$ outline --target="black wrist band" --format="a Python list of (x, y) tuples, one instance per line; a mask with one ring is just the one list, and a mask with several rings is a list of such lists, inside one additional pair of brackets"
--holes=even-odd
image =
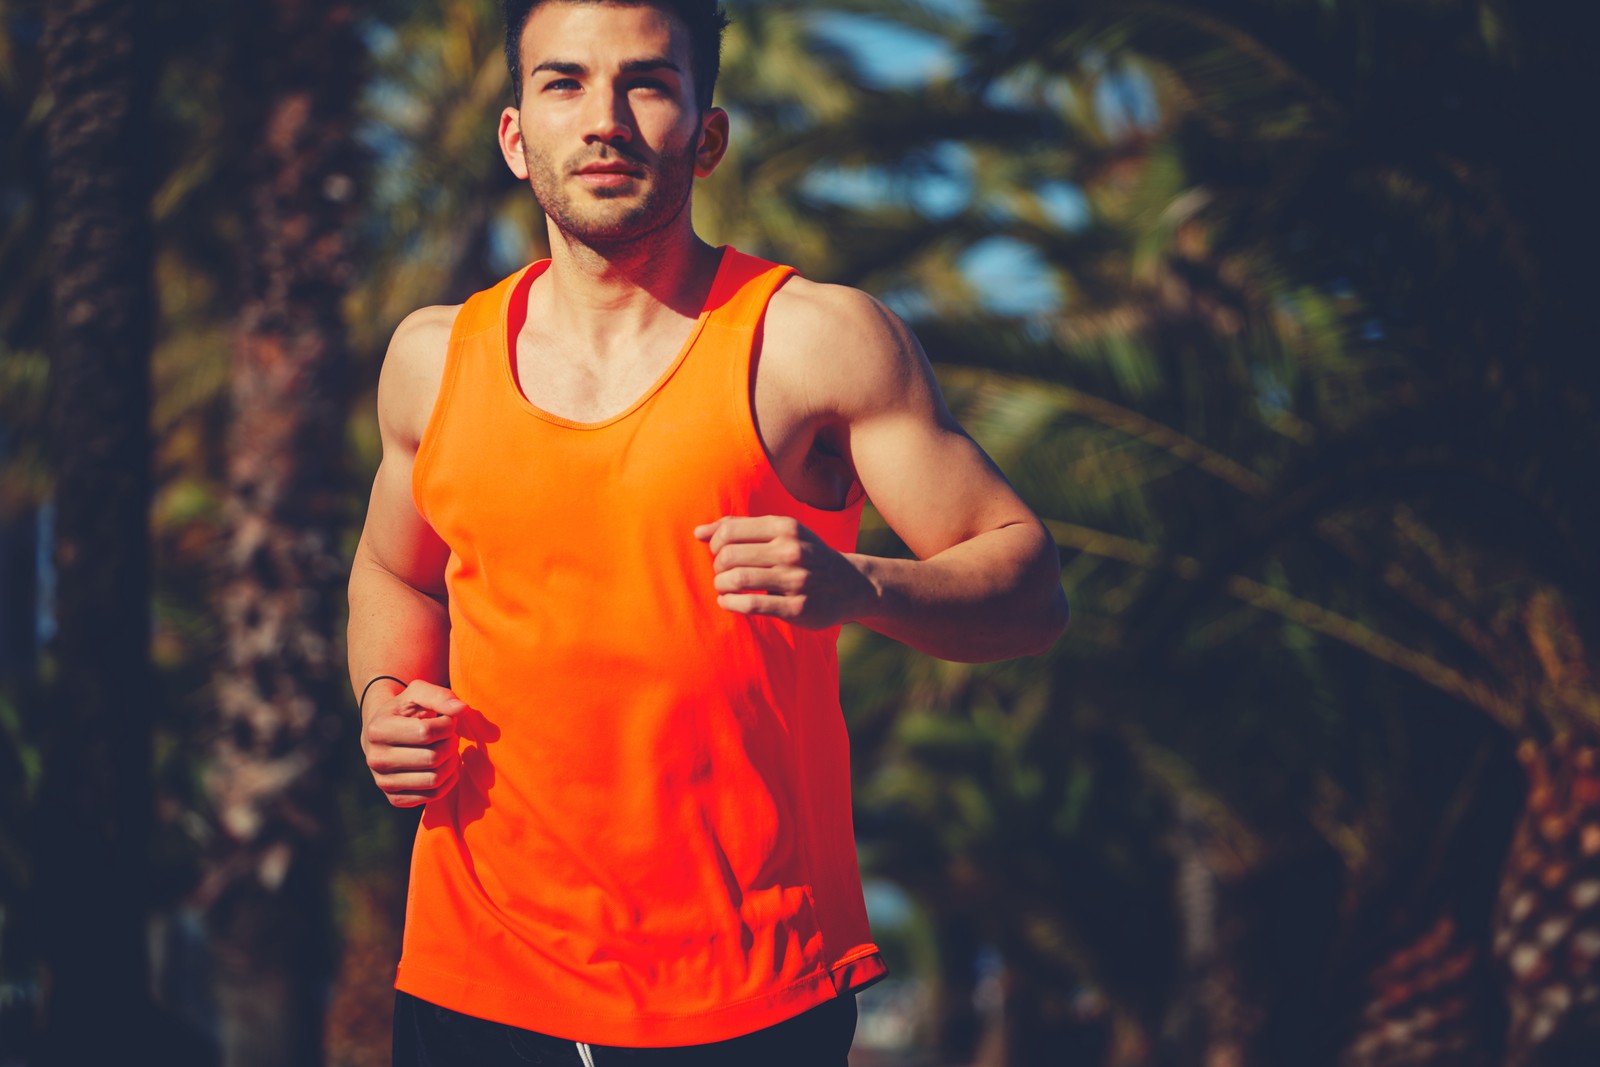
[(381, 680), (388, 680), (393, 681), (405, 688), (407, 684), (402, 679), (392, 676), (384, 675), (380, 675), (373, 678), (367, 683), (362, 692), (358, 705), (358, 712), (363, 711), (365, 698), (372, 685)]

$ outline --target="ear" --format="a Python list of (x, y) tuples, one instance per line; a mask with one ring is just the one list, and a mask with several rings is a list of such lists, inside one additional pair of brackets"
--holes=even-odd
[(500, 120), (498, 132), (498, 141), (504, 161), (515, 176), (522, 181), (528, 180), (529, 172), (523, 150), (523, 142), (520, 127), (520, 114), (517, 108), (508, 107), (503, 110)]
[(707, 178), (716, 168), (726, 153), (729, 142), (729, 117), (722, 108), (714, 107), (708, 109), (702, 117), (700, 138), (695, 157), (695, 173), (697, 177)]

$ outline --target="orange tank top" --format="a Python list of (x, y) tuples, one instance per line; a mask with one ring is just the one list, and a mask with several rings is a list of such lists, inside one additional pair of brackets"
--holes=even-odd
[(726, 249), (702, 313), (674, 362), (632, 407), (600, 423), (577, 423), (534, 407), (516, 385), (513, 347), (526, 315), (528, 289), (549, 263), (535, 263), (467, 301), (455, 321), (438, 399), (416, 454), (413, 493), (420, 512), (448, 545), (451, 686), (472, 709), (460, 718), (461, 772), (452, 792), (425, 809), (415, 844), (398, 989), (453, 1010), (577, 1041), (640, 1048), (714, 1042), (770, 1026), (886, 973), (868, 929), (852, 832), (848, 741), (838, 699), (837, 630), (807, 631), (773, 619), (737, 616), (716, 606), (711, 555), (692, 529), (724, 515), (790, 514), (839, 551), (854, 550), (861, 504), (821, 511), (792, 497), (773, 471), (749, 408), (753, 339), (769, 299), (791, 270)]

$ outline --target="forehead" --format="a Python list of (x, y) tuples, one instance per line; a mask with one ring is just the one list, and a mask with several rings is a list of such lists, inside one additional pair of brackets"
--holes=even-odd
[(520, 43), (524, 72), (546, 61), (574, 62), (595, 68), (632, 59), (666, 56), (687, 72), (690, 50), (687, 27), (675, 15), (647, 3), (633, 4), (598, 2), (581, 3), (552, 0), (533, 8), (524, 26)]

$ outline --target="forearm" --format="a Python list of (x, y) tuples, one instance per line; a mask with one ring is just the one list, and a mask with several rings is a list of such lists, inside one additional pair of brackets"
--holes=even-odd
[[(449, 684), (448, 652), (450, 627), (447, 607), (441, 599), (417, 589), (358, 551), (349, 585), (348, 663), (353, 691), (358, 697), (372, 679), (385, 674), (409, 682), (419, 679), (445, 686)], [(401, 688), (385, 682), (386, 697)]]
[(873, 585), (876, 597), (856, 621), (937, 658), (965, 662), (984, 662), (1042, 653), (1051, 647), (1066, 625), (1069, 610), (1061, 587), (1058, 552), (1050, 536), (1037, 523), (1016, 523), (981, 534), (922, 561), (855, 555), (849, 557)]

